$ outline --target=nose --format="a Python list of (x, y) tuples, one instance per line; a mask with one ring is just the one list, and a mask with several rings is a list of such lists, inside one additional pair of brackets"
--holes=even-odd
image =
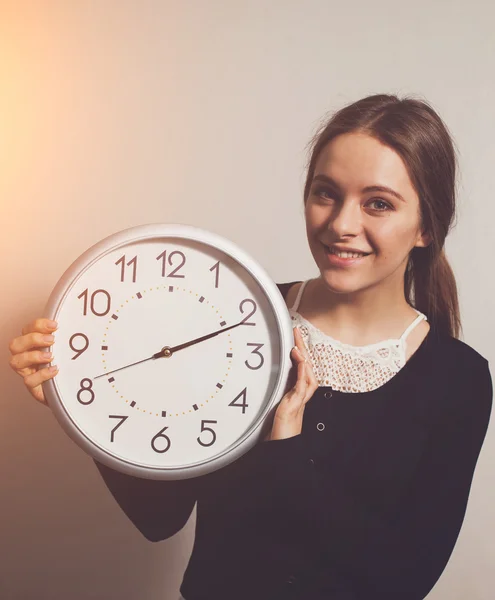
[(347, 235), (352, 235), (354, 236), (360, 233), (362, 228), (362, 209), (359, 201), (354, 201), (350, 200), (336, 204), (329, 220), (328, 228), (333, 230), (335, 239), (340, 239)]

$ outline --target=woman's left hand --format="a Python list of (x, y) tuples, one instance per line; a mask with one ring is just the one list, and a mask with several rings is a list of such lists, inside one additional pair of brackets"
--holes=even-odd
[(301, 433), (305, 406), (307, 402), (318, 388), (318, 384), (312, 368), (310, 358), (303, 341), (302, 336), (298, 327), (293, 328), (295, 342), (296, 346), (291, 349), (291, 357), (295, 363), (293, 367), (297, 368), (297, 379), (294, 387), (285, 394), (278, 406), (275, 414), (270, 436), (265, 441), (282, 439), (292, 437)]

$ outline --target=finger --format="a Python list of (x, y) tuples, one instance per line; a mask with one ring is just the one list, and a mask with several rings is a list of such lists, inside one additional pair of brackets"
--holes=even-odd
[(41, 384), (45, 381), (47, 381), (57, 375), (58, 371), (56, 365), (54, 370), (50, 367), (46, 367), (39, 370), (34, 373), (24, 377), (24, 383), (33, 397), (40, 402), (48, 406), (44, 394), (43, 389)]
[(316, 389), (319, 385), (313, 370), (312, 365), (311, 358), (306, 346), (299, 327), (294, 327), (295, 331), (294, 333), (296, 341), (296, 346), (302, 353), (308, 364), (306, 371), (308, 378), (308, 385)]
[(295, 384), (293, 388), (293, 398), (297, 400), (298, 402), (302, 402), (305, 396), (307, 385), (306, 368), (306, 364), (303, 358), (300, 358), (297, 367), (297, 379)]
[(51, 333), (46, 332), (46, 333), (36, 331), (36, 332), (27, 333), (12, 339), (9, 345), (9, 349), (12, 355), (18, 354), (29, 350), (50, 347), (55, 341), (55, 336)]
[(301, 352), (305, 359), (309, 362), (310, 358), (309, 354), (306, 347), (305, 343), (300, 330), (297, 326), (294, 329), (294, 337), (296, 345), (296, 346)]
[(42, 350), (33, 350), (13, 355), (9, 363), (12, 368), (16, 371), (20, 371), (25, 368), (32, 367), (50, 362), (53, 356), (52, 352), (45, 352)]
[(58, 327), (57, 323), (47, 318), (38, 318), (33, 321), (27, 324), (22, 330), (22, 335), (34, 332), (46, 333), (55, 331)]

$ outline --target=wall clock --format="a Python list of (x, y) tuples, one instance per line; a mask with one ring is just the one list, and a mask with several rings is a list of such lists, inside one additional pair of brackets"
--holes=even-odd
[(71, 264), (53, 289), (45, 309), (46, 316), (59, 322), (52, 351), (59, 370), (54, 378), (43, 383), (45, 397), (59, 423), (74, 442), (95, 459), (126, 474), (153, 479), (182, 479), (202, 475), (220, 468), (239, 458), (268, 433), (276, 406), (286, 392), (291, 365), (290, 351), (294, 343), (291, 319), (281, 293), (266, 271), (248, 254), (232, 242), (211, 232), (185, 224), (147, 224), (116, 232), (91, 247)]

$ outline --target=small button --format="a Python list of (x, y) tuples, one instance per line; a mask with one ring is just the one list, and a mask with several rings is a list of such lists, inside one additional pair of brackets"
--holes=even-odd
[(317, 428), (319, 431), (323, 431), (325, 428), (325, 427), (324, 423), (319, 423), (317, 424)]
[(314, 465), (315, 463), (314, 459), (310, 458), (309, 461), (310, 464)]
[(327, 399), (331, 398), (333, 395), (332, 391), (327, 391), (324, 393), (324, 397)]
[(295, 576), (291, 575), (287, 580), (287, 583), (292, 584), (296, 581), (296, 580)]

